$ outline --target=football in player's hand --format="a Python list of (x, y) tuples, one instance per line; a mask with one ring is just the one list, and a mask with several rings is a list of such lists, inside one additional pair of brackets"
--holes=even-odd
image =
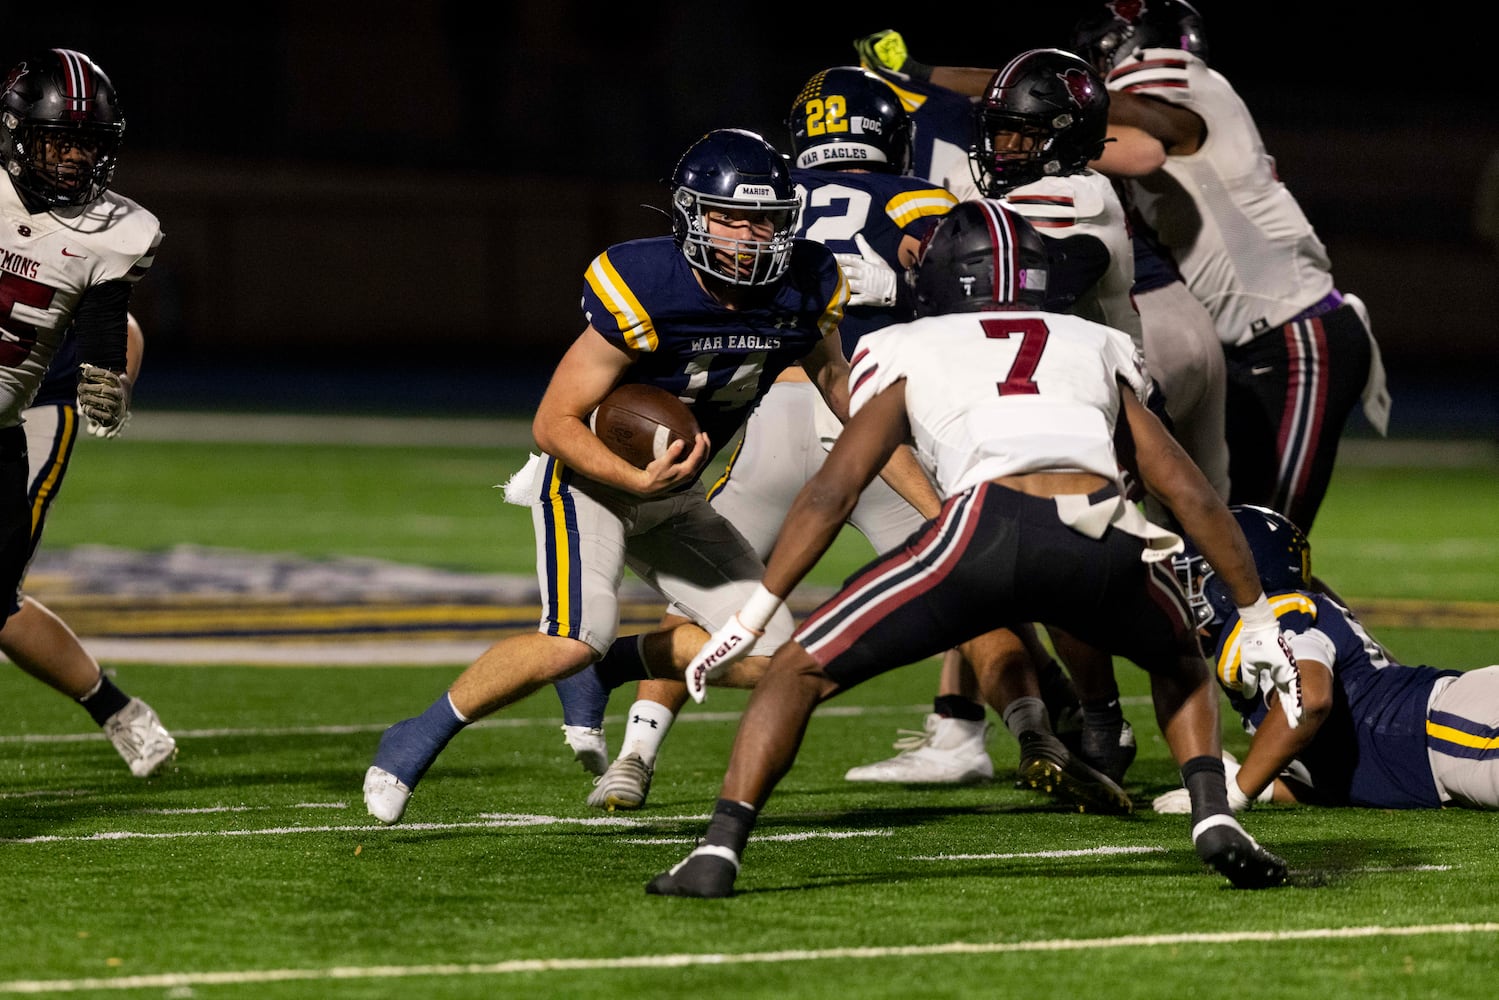
[(613, 451), (638, 468), (644, 468), (654, 459), (663, 455), (671, 442), (680, 438), (687, 443), (677, 461), (689, 454), (700, 427), (691, 411), (676, 395), (657, 387), (633, 382), (617, 386), (600, 404), (593, 415), (591, 426), (597, 436)]

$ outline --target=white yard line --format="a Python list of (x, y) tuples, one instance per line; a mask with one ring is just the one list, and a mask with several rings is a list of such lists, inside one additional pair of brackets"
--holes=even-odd
[(959, 941), (929, 945), (808, 949), (739, 953), (683, 953), (587, 958), (540, 958), (481, 963), (440, 963), (411, 965), (337, 966), (322, 968), (166, 972), (148, 975), (0, 982), (0, 993), (43, 994), (101, 990), (168, 989), (199, 986), (255, 984), (300, 981), (364, 980), (456, 977), (634, 969), (667, 969), (699, 966), (770, 965), (799, 962), (925, 958), (938, 956), (1100, 951), (1124, 948), (1179, 948), (1185, 946), (1397, 938), (1499, 934), (1499, 923), (1449, 923), (1432, 925), (1339, 927), (1257, 931), (1251, 930), (1082, 938), (1057, 938), (1028, 941)]
[[(230, 737), (351, 735), (383, 732), (395, 719), (376, 723), (264, 727), (173, 729), (171, 734), (180, 741)], [(930, 710), (930, 704), (879, 706), (839, 705), (819, 706), (814, 716), (818, 718), (851, 718), (910, 715)], [(0, 734), (0, 744), (54, 744), (99, 741), (105, 739), (101, 730), (65, 733), (33, 734)], [(557, 717), (504, 717), (486, 719), (470, 724), (466, 729), (557, 727), (560, 723)], [(681, 715), (673, 725), (734, 722), (741, 717), (739, 712), (695, 711)], [(1122, 706), (1146, 706), (1152, 703), (1148, 695), (1121, 697)], [(622, 724), (625, 720), (623, 715), (606, 715), (606, 724)]]

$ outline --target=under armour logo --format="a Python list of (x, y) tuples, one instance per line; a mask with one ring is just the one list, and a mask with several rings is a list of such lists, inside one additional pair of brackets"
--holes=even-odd
[(638, 715), (632, 715), (630, 719), (631, 723), (643, 723), (648, 725), (653, 729), (659, 728), (658, 720), (646, 718)]

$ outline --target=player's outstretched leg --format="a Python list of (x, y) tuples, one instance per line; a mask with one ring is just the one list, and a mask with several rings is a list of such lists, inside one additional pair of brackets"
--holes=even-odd
[(399, 821), (417, 784), (452, 737), (469, 722), (452, 704), (448, 694), (444, 693), (422, 715), (395, 723), (381, 737), (372, 766), (367, 770), (363, 787), (364, 798), (370, 815), (388, 825)]

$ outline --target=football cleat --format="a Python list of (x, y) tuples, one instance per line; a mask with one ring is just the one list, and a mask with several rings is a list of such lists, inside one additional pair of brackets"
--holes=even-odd
[(1064, 745), (1052, 734), (1033, 730), (1019, 735), (1021, 761), (1018, 770), (1019, 782), (1031, 788), (1042, 791), (1077, 807), (1078, 811), (1108, 814), (1129, 814), (1134, 807), (1130, 798), (1115, 782), (1068, 752)]
[(364, 800), (370, 815), (385, 825), (391, 825), (400, 821), (413, 790), (395, 775), (377, 766), (371, 766), (367, 771), (363, 786)]
[(615, 760), (595, 782), (595, 788), (586, 801), (589, 806), (610, 811), (639, 809), (644, 805), (651, 785), (653, 768), (645, 763), (638, 753), (628, 753)]
[(150, 776), (161, 764), (175, 757), (177, 750), (176, 741), (162, 725), (154, 710), (140, 699), (131, 697), (125, 706), (108, 718), (103, 725), (104, 732), (135, 777), (142, 778)]
[(1108, 777), (1117, 784), (1122, 785), (1125, 774), (1137, 755), (1138, 749), (1132, 728), (1126, 720), (1116, 729), (1102, 730), (1086, 729), (1082, 732), (1079, 749), (1074, 752), (1088, 764)]
[(1229, 880), (1238, 889), (1257, 889), (1277, 887), (1285, 884), (1288, 877), (1287, 865), (1282, 859), (1261, 847), (1231, 815), (1215, 814), (1197, 824), (1193, 831), (1194, 846), (1200, 858)]
[(903, 730), (904, 736), (893, 745), (902, 752), (889, 759), (849, 769), (844, 776), (847, 781), (894, 783), (967, 784), (985, 782), (993, 778), (993, 765), (985, 747), (993, 726), (987, 721), (969, 721), (931, 713), (926, 717), (923, 732)]
[(604, 775), (609, 762), (606, 740), (602, 727), (573, 726), (564, 724), (561, 728), (566, 744), (573, 752), (575, 760), (579, 762), (586, 771), (596, 776)]
[(700, 843), (687, 857), (669, 870), (654, 877), (646, 886), (646, 894), (702, 898), (724, 898), (733, 894), (733, 887), (740, 865), (738, 856), (730, 848)]

